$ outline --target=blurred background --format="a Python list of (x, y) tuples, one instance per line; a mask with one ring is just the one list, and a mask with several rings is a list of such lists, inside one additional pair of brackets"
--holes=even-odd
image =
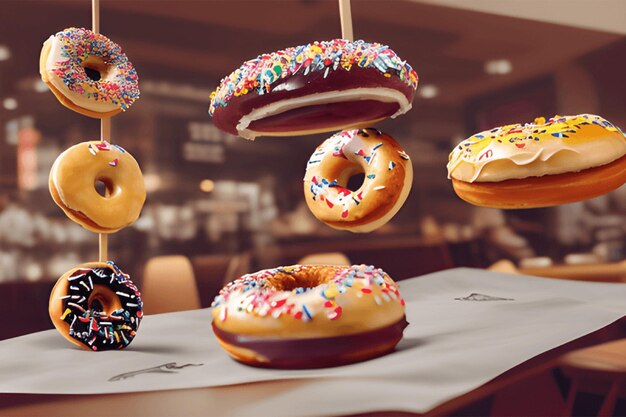
[[(390, 223), (372, 234), (360, 235), (335, 231), (316, 221), (304, 203), (302, 179), (307, 158), (328, 135), (287, 138), (259, 138), (254, 143), (217, 131), (207, 114), (209, 96), (222, 77), (258, 54), (287, 47), (341, 36), (336, 0), (214, 1), (101, 0), (101, 31), (123, 48), (139, 73), (141, 97), (129, 111), (112, 118), (112, 141), (129, 150), (141, 164), (149, 197), (138, 223), (110, 237), (109, 256), (141, 285), (148, 259), (178, 253), (190, 258), (202, 306), (207, 306), (224, 281), (253, 270), (296, 262), (315, 253), (339, 252), (355, 263), (374, 263), (399, 279), (457, 266), (486, 267), (504, 258), (522, 266), (612, 262), (624, 259), (626, 251), (626, 187), (590, 201), (553, 208), (506, 212), (472, 207), (456, 197), (446, 174), (447, 155), (454, 145), (475, 132), (508, 123), (531, 121), (539, 115), (597, 113), (622, 128), (626, 127), (626, 4), (619, 0), (479, 0), (351, 0), (355, 37), (389, 45), (418, 71), (421, 83), (411, 112), (376, 126), (399, 140), (413, 160), (415, 175), (412, 191), (404, 207)], [(81, 141), (99, 139), (99, 122), (63, 108), (40, 80), (37, 63), (42, 43), (53, 33), (70, 26), (91, 27), (90, 1), (4, 1), (0, 2), (0, 298), (0, 317), (13, 317), (13, 308), (27, 297), (34, 307), (33, 316), (1, 323), (0, 339), (50, 326), (44, 307), (51, 287), (61, 274), (81, 262), (97, 260), (97, 236), (72, 223), (54, 203), (48, 193), (48, 174), (53, 161), (66, 148)]]

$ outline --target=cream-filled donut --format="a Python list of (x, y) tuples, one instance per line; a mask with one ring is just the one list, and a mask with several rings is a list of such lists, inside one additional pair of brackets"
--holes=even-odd
[[(314, 215), (321, 221), (333, 228), (355, 232), (369, 232), (380, 227), (389, 221), (403, 205), (410, 191), (413, 177), (412, 165), (409, 157), (393, 138), (373, 128), (343, 131), (329, 138), (319, 146), (308, 161), (304, 181), (304, 191), (307, 204)], [(364, 174), (363, 184), (355, 191), (346, 188), (350, 177), (360, 173)]]
[(540, 117), (532, 123), (502, 126), (476, 134), (462, 142), (451, 152), (447, 169), (455, 190), (460, 197), (470, 203), (481, 206), (500, 208), (525, 208), (551, 206), (589, 199), (609, 192), (626, 182), (626, 138), (621, 130), (600, 116), (588, 114), (571, 116), (555, 116), (547, 121)]
[(209, 111), (215, 125), (226, 132), (248, 139), (253, 139), (258, 136), (290, 136), (332, 131), (356, 127), (366, 127), (377, 121), (405, 113), (411, 108), (418, 81), (417, 73), (389, 47), (376, 43), (336, 39), (330, 41), (318, 42), (260, 55), (255, 59), (246, 62), (238, 69), (223, 79), (212, 95)]
[(254, 366), (281, 368), (315, 368), (340, 365), (379, 356), (392, 350), (401, 339), (403, 331), (407, 324), (405, 317), (405, 304), (394, 281), (382, 270), (371, 266), (316, 266), (296, 265), (265, 270), (239, 278), (222, 289), (212, 304), (213, 330), (221, 346), (236, 360)]
[[(69, 218), (87, 229), (96, 233), (113, 233), (135, 222), (139, 216), (146, 198), (146, 192), (142, 174), (138, 164), (132, 155), (119, 146), (99, 141), (91, 141), (77, 144), (63, 152), (54, 163), (49, 176), (49, 189), (54, 201), (65, 213)], [(95, 185), (97, 181), (101, 181), (107, 189), (106, 195), (101, 195), (97, 190)]]
[(138, 78), (136, 70), (122, 51), (121, 47), (103, 35), (81, 28), (68, 28), (53, 35), (44, 43), (40, 57), (40, 73), (43, 80), (63, 105), (81, 114), (96, 118), (109, 117), (129, 108), (139, 97)]

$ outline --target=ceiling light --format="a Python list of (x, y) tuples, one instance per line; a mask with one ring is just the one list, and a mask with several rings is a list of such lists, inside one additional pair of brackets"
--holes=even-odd
[(214, 190), (215, 186), (215, 184), (213, 180), (207, 179), (205, 179), (200, 182), (199, 187), (201, 191), (208, 193)]
[(40, 79), (38, 79), (33, 82), (33, 88), (36, 92), (41, 93), (47, 92), (48, 91), (48, 87), (47, 84)]
[(7, 110), (14, 110), (18, 107), (18, 103), (16, 99), (11, 97), (8, 97), (4, 99), (2, 103), (4, 108)]
[(10, 59), (11, 55), (11, 53), (10, 49), (6, 46), (4, 45), (0, 45), (0, 61), (4, 61)]
[(496, 59), (490, 60), (485, 62), (484, 69), (486, 73), (491, 74), (501, 75), (510, 73), (513, 68), (512, 64), (509, 60), (505, 59)]
[(426, 84), (418, 88), (418, 93), (422, 98), (427, 99), (431, 99), (435, 97), (439, 94), (438, 88), (434, 85), (430, 84)]

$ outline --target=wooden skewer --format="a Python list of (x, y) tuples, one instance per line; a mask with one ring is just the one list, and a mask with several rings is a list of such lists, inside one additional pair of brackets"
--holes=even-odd
[(339, 2), (340, 17), (342, 34), (342, 38), (346, 40), (352, 41), (354, 40), (353, 31), (352, 21), (350, 0), (338, 0)]
[[(99, 6), (100, 0), (92, 0), (92, 30), (95, 34), (100, 32), (100, 8)], [(99, 262), (105, 262), (108, 260), (108, 235), (100, 233), (99, 236)], [(100, 137), (101, 141), (110, 140), (111, 124), (111, 118), (103, 118), (101, 121), (101, 133)], [(109, 193), (105, 186), (105, 196)]]

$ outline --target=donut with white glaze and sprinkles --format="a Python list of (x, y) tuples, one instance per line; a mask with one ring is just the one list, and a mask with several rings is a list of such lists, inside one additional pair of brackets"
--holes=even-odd
[[(343, 131), (334, 135), (319, 146), (308, 161), (304, 180), (304, 190), (306, 202), (310, 210), (319, 220), (336, 229), (362, 233), (372, 231), (386, 224), (399, 210), (407, 199), (412, 184), (413, 172), (410, 158), (393, 138), (373, 128)], [(360, 173), (364, 174), (363, 184), (354, 191), (346, 188), (350, 177)]]
[(49, 315), (56, 329), (69, 341), (86, 350), (98, 351), (122, 349), (128, 346), (134, 338), (143, 316), (143, 306), (140, 293), (127, 274), (125, 274), (112, 262), (94, 262), (80, 265), (67, 272), (58, 280), (51, 293), (49, 303)]
[(239, 68), (223, 79), (211, 96), (209, 112), (215, 125), (226, 132), (248, 139), (253, 139), (258, 136), (290, 136), (333, 131), (357, 127), (366, 127), (378, 121), (406, 113), (411, 107), (418, 81), (417, 73), (390, 48), (382, 44), (336, 39), (330, 41), (316, 42), (260, 55), (255, 59), (246, 62)]
[(581, 114), (572, 116), (555, 116), (549, 119), (538, 118), (532, 123), (509, 125), (478, 133), (460, 143), (450, 154), (447, 174), (452, 181), (455, 192), (464, 200), (474, 205), (506, 209), (513, 208), (527, 208), (551, 206), (581, 201), (605, 194), (626, 183), (626, 136), (618, 127), (599, 116), (590, 114)]
[(407, 324), (405, 316), (405, 303), (394, 281), (381, 269), (365, 265), (345, 267), (334, 266), (296, 265), (265, 270), (246, 275), (230, 283), (222, 289), (212, 304), (213, 330), (220, 344), (232, 358), (240, 362), (254, 366), (276, 368), (315, 368), (341, 365), (365, 360), (385, 354), (393, 350), (402, 337), (403, 331)]
[(128, 109), (139, 97), (138, 77), (135, 69), (119, 45), (102, 35), (83, 28), (68, 28), (53, 35), (44, 42), (40, 57), (40, 76), (61, 103), (68, 108), (84, 115), (96, 118), (106, 118)]

